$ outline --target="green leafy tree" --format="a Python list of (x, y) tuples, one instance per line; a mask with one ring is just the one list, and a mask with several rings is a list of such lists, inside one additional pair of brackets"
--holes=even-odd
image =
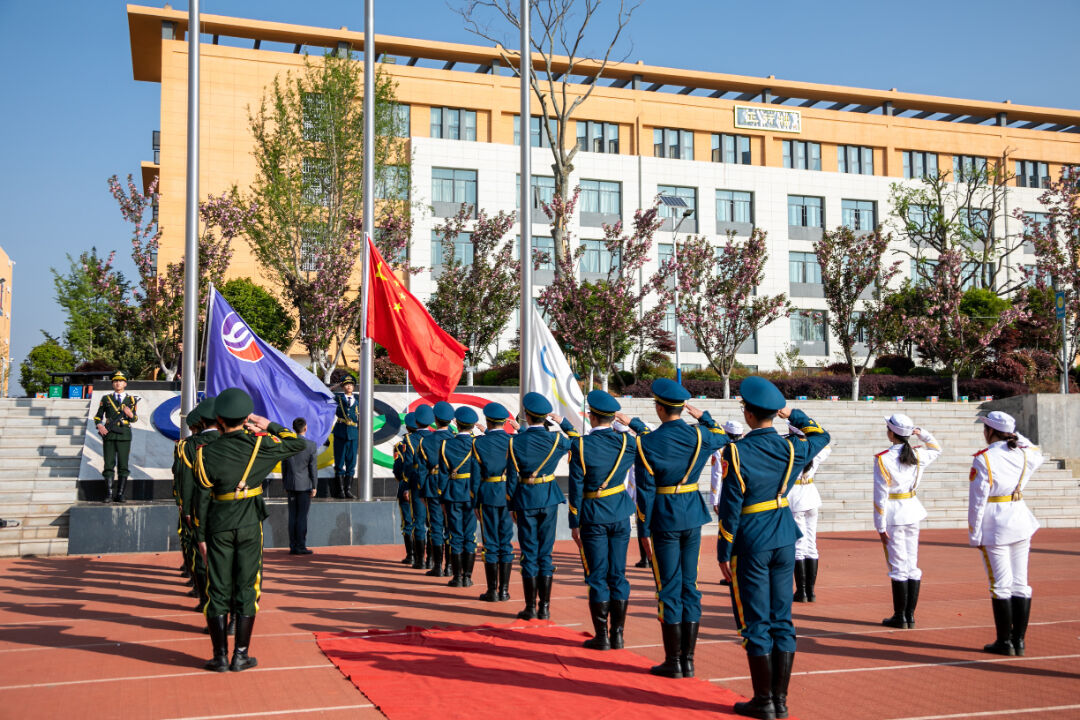
[(295, 324), (294, 320), (274, 295), (248, 278), (237, 278), (225, 282), (219, 289), (223, 297), (230, 305), (245, 321), (257, 335), (278, 349), (286, 352), (291, 343)]
[(57, 302), (66, 313), (63, 340), (79, 362), (101, 359), (116, 364), (122, 351), (126, 333), (123, 326), (124, 315), (117, 307), (123, 305), (130, 286), (122, 274), (113, 268), (114, 252), (105, 257), (99, 256), (95, 247), (80, 254), (77, 260), (68, 254), (69, 268), (63, 275), (52, 267)]
[(52, 381), (50, 372), (71, 371), (76, 363), (75, 355), (61, 344), (57, 339), (45, 334), (46, 340), (32, 348), (20, 367), (20, 383), (29, 397), (33, 397), (36, 393), (47, 391)]

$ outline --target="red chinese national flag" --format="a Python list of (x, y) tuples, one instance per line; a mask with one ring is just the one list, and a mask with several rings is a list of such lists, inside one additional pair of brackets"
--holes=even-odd
[(457, 386), (463, 371), (465, 347), (435, 323), (425, 307), (404, 287), (369, 238), (370, 256), (370, 284), (367, 335), (388, 350), (391, 361), (409, 370), (410, 380), (421, 393), (443, 399), (448, 398)]

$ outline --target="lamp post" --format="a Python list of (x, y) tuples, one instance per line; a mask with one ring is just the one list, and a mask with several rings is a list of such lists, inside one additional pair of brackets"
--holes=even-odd
[(673, 259), (675, 263), (674, 290), (674, 306), (676, 311), (675, 320), (675, 351), (676, 381), (681, 383), (681, 361), (680, 330), (677, 311), (679, 301), (677, 235), (681, 224), (694, 213), (694, 209), (688, 206), (683, 198), (675, 196), (661, 195), (660, 200), (664, 206), (676, 208), (683, 208), (682, 213), (673, 229)]

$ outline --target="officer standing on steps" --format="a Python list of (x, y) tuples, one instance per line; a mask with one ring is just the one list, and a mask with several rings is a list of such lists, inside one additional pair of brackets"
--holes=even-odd
[[(651, 553), (666, 661), (650, 670), (654, 674), (673, 678), (694, 677), (693, 661), (701, 613), (701, 594), (697, 587), (698, 562), (700, 551), (701, 527), (712, 519), (698, 490), (698, 479), (711, 454), (729, 442), (729, 438), (708, 412), (703, 412), (686, 403), (691, 395), (678, 383), (664, 378), (654, 381), (651, 388), (661, 426), (651, 433), (640, 419), (635, 418), (630, 426), (637, 434), (635, 469), (638, 511)], [(691, 427), (680, 417), (684, 409), (699, 423)]]
[(431, 408), (437, 430), (422, 437), (417, 453), (416, 462), (417, 471), (422, 479), (427, 506), (429, 525), (430, 552), (433, 559), (433, 567), (425, 574), (431, 576), (443, 576), (443, 562), (445, 547), (445, 514), (441, 500), (442, 486), (439, 471), (439, 454), (441, 443), (454, 437), (448, 428), (454, 417), (454, 408), (448, 402), (440, 401)]
[[(733, 710), (740, 715), (768, 720), (787, 717), (787, 691), (796, 645), (795, 630), (791, 620), (792, 586), (796, 539), (800, 535), (789, 508), (788, 492), (801, 471), (830, 440), (830, 436), (800, 410), (785, 411), (786, 399), (772, 383), (756, 375), (741, 381), (744, 419), (751, 431), (723, 451), (723, 462), (726, 470), (719, 502), (717, 552), (722, 575), (732, 583), (732, 598), (747, 653), (754, 692), (752, 701), (736, 703)], [(781, 437), (772, 425), (777, 414), (802, 432), (802, 437)]]
[(456, 436), (441, 443), (439, 454), (439, 474), (442, 484), (441, 497), (447, 512), (453, 578), (447, 583), (451, 587), (469, 587), (473, 586), (472, 575), (475, 562), (476, 506), (476, 497), (481, 479), (479, 464), (474, 454), (472, 431), (478, 420), (476, 412), (471, 408), (462, 406), (455, 411)]
[[(128, 465), (131, 443), (131, 424), (137, 422), (136, 398), (126, 393), (127, 380), (124, 373), (117, 370), (112, 377), (113, 392), (102, 397), (94, 420), (98, 432), (102, 437), (104, 465), (102, 472), (106, 485), (105, 502), (125, 502), (124, 492), (129, 473)], [(118, 483), (115, 495), (113, 489), (114, 464), (118, 478)]]
[(419, 450), (423, 439), (432, 433), (430, 426), (434, 423), (434, 414), (431, 406), (427, 404), (420, 404), (413, 413), (414, 419), (417, 429), (405, 437), (405, 452), (403, 456), (404, 471), (409, 481), (409, 489), (414, 521), (413, 542), (413, 569), (431, 568), (432, 564), (432, 555), (429, 537), (430, 523), (427, 504), (426, 489), (427, 472), (422, 472), (419, 462)]
[[(219, 672), (245, 670), (258, 664), (248, 653), (261, 588), (263, 543), (262, 522), (268, 515), (262, 495), (265, 478), (279, 462), (304, 450), (307, 442), (290, 430), (255, 414), (252, 398), (241, 388), (227, 388), (216, 397), (213, 408), (223, 435), (197, 450), (195, 464), (198, 482), (207, 491), (199, 494), (197, 537), (207, 557), (209, 599), (205, 612), (215, 655), (206, 665), (207, 669)], [(237, 612), (235, 646), (232, 662), (228, 665), (227, 615), (234, 607)]]
[(351, 491), (358, 449), (358, 412), (359, 404), (354, 394), (355, 380), (350, 374), (342, 382), (343, 392), (336, 395), (335, 424), (333, 430), (334, 479), (331, 491), (332, 497), (352, 499), (354, 497)]
[(629, 517), (635, 512), (625, 484), (627, 474), (633, 466), (636, 444), (624, 426), (619, 433), (611, 427), (622, 407), (609, 393), (594, 389), (587, 396), (591, 429), (589, 433), (572, 441), (569, 459), (569, 523), (573, 537), (581, 552), (588, 592), (589, 606), (595, 637), (583, 643), (586, 648), (602, 650), (623, 648), (623, 634), (630, 587), (626, 577), (626, 560), (630, 530)]
[(546, 424), (549, 419), (571, 438), (579, 436), (570, 422), (552, 414), (552, 405), (544, 396), (530, 391), (521, 400), (528, 428), (509, 439), (509, 456), (514, 473), (508, 473), (507, 492), (518, 528), (525, 608), (517, 614), (520, 619), (548, 619), (550, 615), (550, 598), (554, 568), (551, 555), (556, 531), (558, 505), (565, 502), (565, 497), (555, 480), (555, 468), (570, 448), (570, 439), (548, 430)]
[(400, 562), (411, 566), (414, 561), (414, 514), (411, 500), (410, 483), (406, 468), (411, 465), (413, 450), (410, 436), (416, 431), (415, 416), (413, 412), (407, 412), (404, 418), (406, 434), (394, 447), (392, 472), (398, 483), (397, 498), (402, 519), (401, 529), (407, 556)]
[(493, 402), (483, 408), (487, 429), (484, 435), (474, 440), (474, 452), (479, 464), (481, 480), (476, 497), (484, 547), (484, 563), (487, 591), (479, 596), (480, 600), (490, 602), (509, 600), (509, 580), (513, 562), (513, 525), (507, 505), (508, 497), (507, 478), (514, 471), (509, 459), (510, 436), (503, 428), (509, 417), (509, 413), (503, 405)]

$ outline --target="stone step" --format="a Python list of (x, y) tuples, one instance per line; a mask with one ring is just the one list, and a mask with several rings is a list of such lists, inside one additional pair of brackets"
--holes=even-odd
[(35, 446), (29, 447), (6, 447), (0, 444), (0, 465), (9, 465), (11, 460), (57, 458), (81, 458), (82, 452), (82, 445), (73, 445), (61, 446), (48, 443), (40, 443)]
[(60, 426), (51, 425), (38, 427), (10, 427), (0, 430), (0, 438), (32, 438), (44, 439), (64, 437), (77, 437), (81, 445), (85, 434), (85, 429), (81, 427)]
[(52, 478), (48, 479), (30, 479), (10, 480), (0, 479), (0, 492), (55, 492), (76, 489), (77, 478), (63, 478), (59, 479)]
[(26, 428), (61, 427), (84, 428), (87, 420), (83, 417), (53, 417), (32, 418), (28, 417), (14, 417), (0, 418), (0, 431), (10, 428)]
[(69, 506), (77, 500), (77, 490), (73, 487), (68, 490), (43, 490), (23, 491), (6, 491), (0, 485), (0, 505), (15, 504), (30, 504), (35, 506), (43, 504), (53, 505), (64, 504)]
[(49, 437), (43, 437), (39, 435), (27, 435), (13, 436), (6, 434), (0, 437), (0, 454), (8, 450), (31, 449), (42, 447), (73, 448), (81, 452), (84, 442), (84, 434), (69, 433), (62, 435), (53, 435)]
[(81, 453), (73, 456), (43, 456), (1, 457), (0, 462), (0, 473), (13, 474), (17, 474), (20, 470), (25, 469), (29, 471), (47, 469), (67, 469), (74, 468), (77, 474), (81, 461)]
[[(5, 539), (4, 535), (0, 534), (0, 557), (7, 557), (37, 555), (67, 555), (68, 538), (51, 538), (27, 540), (15, 539)], [(7, 530), (0, 530), (1, 534)]]

